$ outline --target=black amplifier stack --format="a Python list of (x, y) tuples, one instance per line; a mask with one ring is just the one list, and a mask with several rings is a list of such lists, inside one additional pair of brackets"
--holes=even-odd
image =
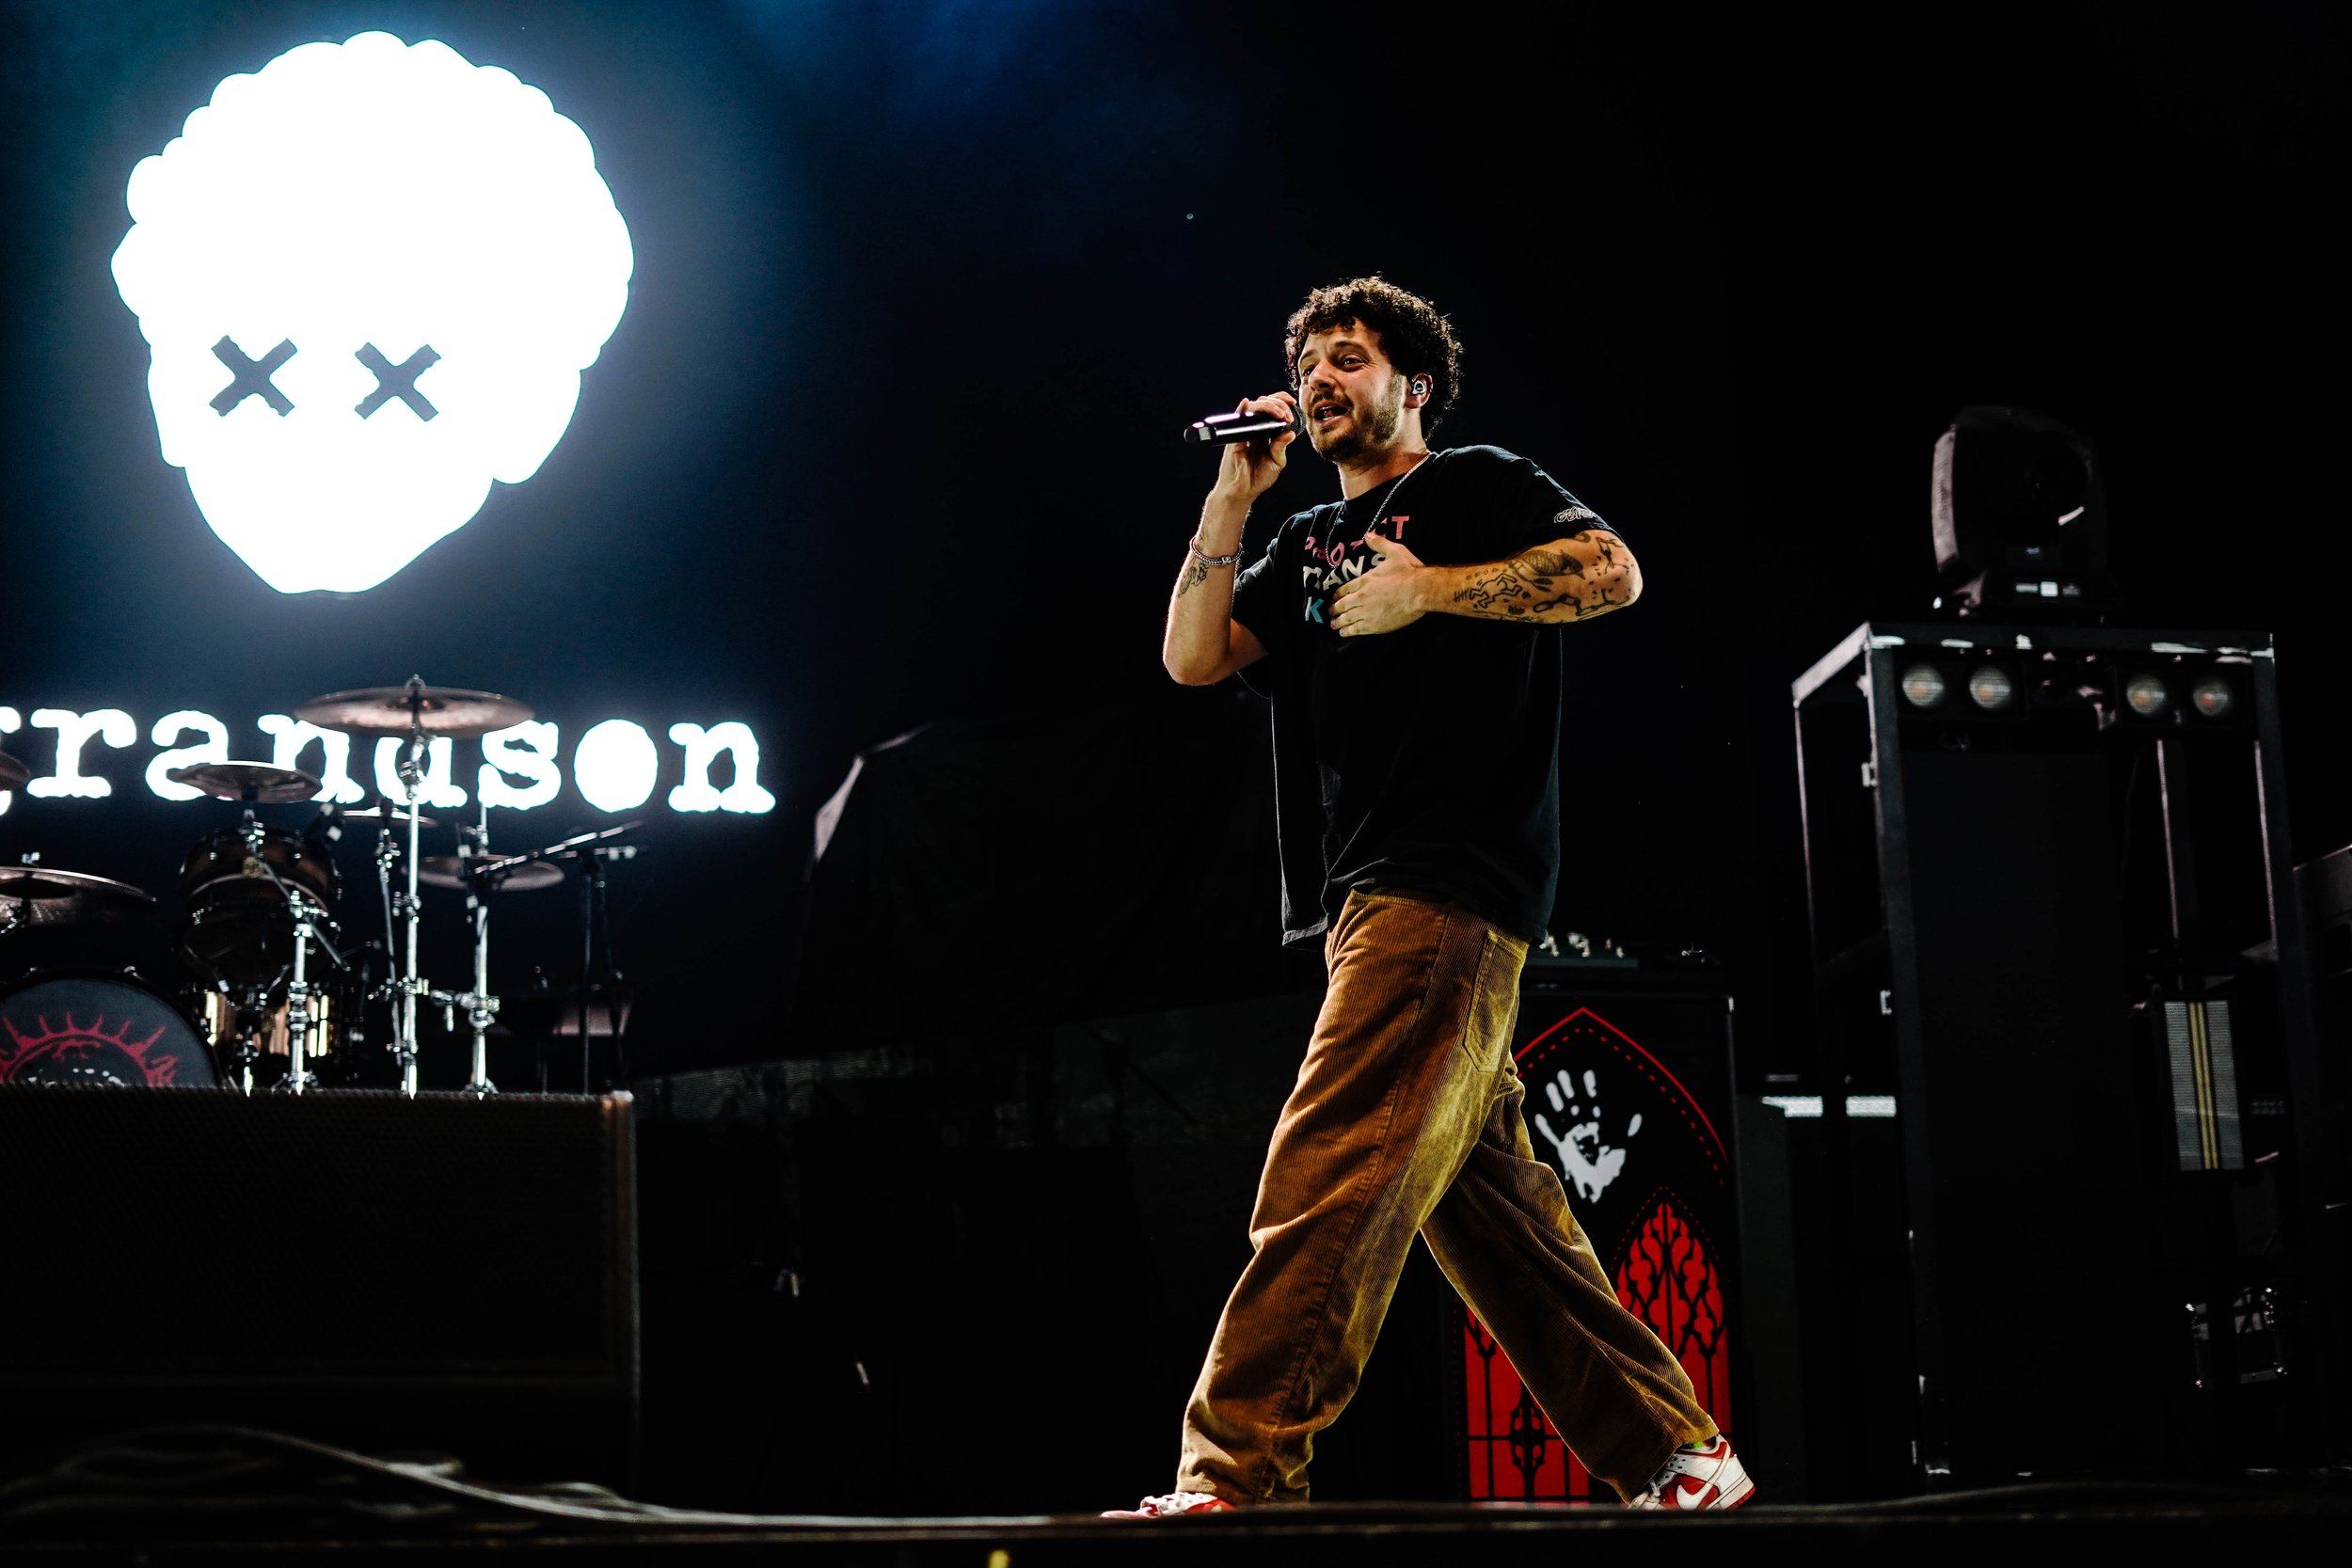
[(2273, 645), (2266, 634), (1947, 624), (1861, 626), (1794, 685), (1819, 1047), (1802, 1087), (1818, 1114), (1791, 1164), (1807, 1430), (1851, 1491), (1893, 1491), (2054, 1475), (2206, 1473), (2318, 1462), (2342, 1392), (2344, 1172), (2327, 1153), (2332, 1091), (2288, 839)]

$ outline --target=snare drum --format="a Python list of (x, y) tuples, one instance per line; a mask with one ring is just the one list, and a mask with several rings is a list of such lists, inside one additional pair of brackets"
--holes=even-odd
[(215, 1087), (218, 1081), (205, 1040), (189, 1018), (165, 994), (130, 973), (67, 973), (33, 974), (0, 986), (0, 1083)]
[(330, 932), (340, 888), (340, 874), (324, 847), (297, 833), (276, 828), (260, 829), (258, 847), (242, 827), (217, 832), (199, 842), (184, 862), (181, 880), (183, 908), (181, 950), (193, 970), (217, 984), (241, 992), (270, 991), (281, 986), (293, 961), (294, 924), (280, 882), (315, 902), (323, 928)]

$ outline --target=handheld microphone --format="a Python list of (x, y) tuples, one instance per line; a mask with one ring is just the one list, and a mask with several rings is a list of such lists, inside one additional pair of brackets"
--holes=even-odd
[(1213, 415), (1194, 422), (1184, 429), (1182, 438), (1189, 444), (1219, 444), (1268, 438), (1289, 431), (1304, 436), (1306, 428), (1303, 415), (1289, 418), (1277, 414), (1245, 413), (1234, 412)]

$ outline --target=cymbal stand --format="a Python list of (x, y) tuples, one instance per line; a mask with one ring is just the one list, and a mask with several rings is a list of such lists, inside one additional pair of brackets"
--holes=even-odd
[[(392, 889), (392, 870), (401, 856), (392, 830), (393, 815), (387, 809), (379, 826), (373, 856), (377, 873), (386, 953), (388, 957), (398, 952), (396, 897)], [(368, 993), (371, 1002), (394, 996), (399, 981), (389, 980)], [(399, 1036), (399, 1004), (395, 999), (393, 1006), (393, 1049), (396, 1054)]]
[(423, 684), (414, 675), (407, 684), (410, 705), (410, 730), (399, 754), (398, 772), (403, 787), (408, 833), (405, 903), (405, 973), (398, 986), (394, 1051), (399, 1065), (401, 1093), (413, 1098), (418, 1091), (417, 1003), (425, 987), (420, 976), (421, 787), (425, 775), (426, 739), (421, 719)]
[(500, 999), (489, 992), (489, 895), (496, 889), (495, 874), (481, 873), (477, 868), (489, 852), (489, 804), (485, 800), (480, 805), (480, 824), (473, 829), (460, 829), (459, 855), (469, 913), (474, 928), (475, 968), (473, 989), (453, 1000), (466, 1009), (472, 1035), (471, 1071), (464, 1091), (480, 1099), (498, 1092), (487, 1075), (486, 1037), (499, 1010)]

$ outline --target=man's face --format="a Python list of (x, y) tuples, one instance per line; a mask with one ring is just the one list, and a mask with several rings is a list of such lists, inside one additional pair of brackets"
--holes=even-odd
[(1307, 418), (1309, 437), (1319, 454), (1337, 464), (1367, 461), (1395, 442), (1402, 421), (1406, 383), (1380, 348), (1377, 334), (1352, 321), (1310, 336), (1300, 351), (1297, 367), (1298, 397)]

